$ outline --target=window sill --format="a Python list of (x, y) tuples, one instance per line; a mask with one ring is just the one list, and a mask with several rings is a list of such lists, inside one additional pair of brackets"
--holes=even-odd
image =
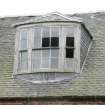
[[(40, 76), (42, 76), (43, 74), (39, 73), (38, 74), (22, 74), (22, 75), (15, 75), (13, 77), (14, 80), (19, 80), (20, 82), (28, 82), (28, 83), (33, 83), (33, 84), (41, 84), (42, 83), (46, 84), (46, 83), (55, 83), (55, 82), (69, 81), (72, 80), (74, 77), (76, 77), (77, 75), (79, 75), (78, 73), (67, 73), (65, 74), (65, 73), (64, 74), (62, 73), (59, 74), (59, 75), (56, 75), (54, 78), (44, 79), (44, 78), (40, 78)], [(54, 75), (55, 75), (55, 74)], [(38, 78), (39, 77), (39, 78)]]
[(22, 72), (14, 72), (13, 75), (15, 76), (16, 75), (29, 74), (42, 73), (75, 73), (72, 69), (72, 71), (69, 69), (53, 69), (49, 71), (49, 69), (45, 69), (41, 68), (43, 69), (37, 69), (36, 71), (36, 69), (32, 71)]
[(53, 49), (59, 49), (59, 47), (45, 47), (43, 48), (34, 48), (31, 50), (42, 50)]

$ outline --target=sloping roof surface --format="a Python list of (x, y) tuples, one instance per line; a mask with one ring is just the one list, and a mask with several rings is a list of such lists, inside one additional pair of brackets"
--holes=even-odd
[(92, 35), (93, 37), (93, 42), (86, 61), (83, 72), (77, 77), (71, 81), (66, 81), (54, 83), (42, 84), (36, 84), (28, 83), (23, 81), (15, 80), (12, 77), (13, 68), (14, 56), (14, 48), (15, 28), (11, 27), (11, 25), (16, 23), (19, 22), (23, 22), (34, 18), (34, 16), (20, 17), (11, 17), (1, 18), (0, 21), (0, 97), (34, 97), (53, 96), (102, 96), (104, 95), (105, 97), (105, 13), (103, 12), (99, 13), (81, 14), (76, 14), (71, 16), (77, 16), (83, 19), (85, 23), (86, 26)]

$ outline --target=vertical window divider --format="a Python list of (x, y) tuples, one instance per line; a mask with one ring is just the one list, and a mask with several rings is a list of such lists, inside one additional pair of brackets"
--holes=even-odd
[(59, 48), (60, 46), (59, 53), (60, 53), (59, 56), (59, 67), (60, 71), (63, 71), (64, 63), (64, 42), (65, 44), (64, 39), (65, 36), (62, 35), (64, 35), (63, 32), (63, 27), (61, 26), (59, 30), (59, 36), (60, 34), (59, 39)]
[(20, 51), (21, 47), (21, 30), (19, 33), (19, 37), (17, 38), (19, 38), (18, 43), (19, 41), (19, 46), (18, 51)]
[(19, 31), (18, 42), (18, 62), (19, 60), (18, 64), (18, 68), (17, 72), (22, 70), (20, 68), (21, 66), (21, 52), (20, 54), (21, 46), (21, 34), (22, 30)]
[(22, 55), (23, 54), (19, 53), (19, 71), (21, 71), (22, 72), (20, 67), (22, 66), (21, 63), (22, 59)]
[(28, 41), (27, 39), (28, 45), (28, 68), (27, 72), (31, 72), (32, 71), (31, 68), (31, 60), (32, 48), (32, 29), (28, 29)]
[(50, 50), (49, 48), (50, 52), (49, 61), (49, 70), (51, 67), (51, 26), (49, 27), (50, 29)]
[(31, 50), (31, 72), (33, 72), (34, 71), (32, 63), (33, 61), (32, 60), (32, 56), (33, 50), (32, 50), (34, 47), (34, 29), (31, 29), (32, 33), (31, 31), (32, 35), (30, 36), (32, 36), (31, 41), (32, 41)]
[[(41, 28), (41, 45), (42, 47), (42, 43), (43, 31), (43, 25)], [(41, 52), (41, 62), (39, 67), (40, 67), (41, 70), (42, 66), (42, 49)]]
[(59, 26), (58, 30), (59, 28), (59, 37), (58, 35), (59, 41), (59, 45), (58, 58), (58, 69), (60, 69), (60, 38), (61, 32), (60, 31), (61, 27)]

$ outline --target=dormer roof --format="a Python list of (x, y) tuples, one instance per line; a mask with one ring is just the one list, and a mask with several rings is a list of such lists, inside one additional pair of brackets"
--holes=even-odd
[(44, 15), (38, 16), (30, 20), (23, 22), (16, 23), (11, 26), (14, 26), (15, 27), (28, 24), (42, 23), (45, 22), (72, 22), (83, 23), (82, 19), (78, 17), (69, 17), (58, 12), (54, 12)]

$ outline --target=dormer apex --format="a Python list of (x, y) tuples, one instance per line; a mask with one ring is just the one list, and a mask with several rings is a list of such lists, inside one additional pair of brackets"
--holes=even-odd
[(66, 15), (64, 15), (58, 12), (51, 12), (53, 13), (49, 13), (45, 15), (38, 16), (30, 20), (24, 22), (20, 22), (12, 25), (14, 27), (15, 27), (27, 24), (32, 24), (35, 23), (33, 24), (38, 23), (51, 22), (72, 22), (83, 23), (83, 20), (81, 18), (77, 17), (70, 17), (69, 15), (69, 17)]

